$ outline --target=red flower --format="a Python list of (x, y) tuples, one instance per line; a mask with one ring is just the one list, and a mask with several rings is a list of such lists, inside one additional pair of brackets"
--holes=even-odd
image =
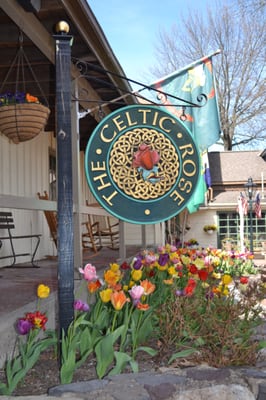
[(204, 269), (198, 271), (198, 275), (201, 281), (206, 281), (208, 277), (208, 271)]
[(243, 284), (247, 284), (248, 282), (248, 278), (246, 277), (241, 277), (240, 279), (240, 283)]
[(46, 326), (45, 325), (48, 320), (49, 319), (45, 316), (47, 315), (40, 312), (41, 311), (37, 311), (34, 313), (27, 313), (25, 316), (28, 321), (35, 327), (33, 328), (37, 328), (45, 330), (46, 328)]
[(189, 279), (188, 282), (187, 286), (184, 289), (184, 295), (188, 296), (192, 296), (193, 293), (196, 287), (196, 281), (193, 279)]
[(197, 274), (198, 270), (196, 266), (193, 264), (192, 263), (189, 267), (189, 272), (192, 274)]
[(120, 269), (123, 270), (128, 270), (132, 268), (130, 266), (126, 261), (124, 262), (120, 265)]

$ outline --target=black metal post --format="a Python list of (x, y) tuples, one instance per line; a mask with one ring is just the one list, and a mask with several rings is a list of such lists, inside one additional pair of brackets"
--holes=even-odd
[(250, 177), (249, 177), (247, 182), (245, 185), (246, 192), (247, 192), (249, 208), (249, 232), (250, 248), (250, 252), (253, 253), (253, 217), (252, 212), (253, 198), (254, 190), (257, 186), (256, 183), (254, 183), (252, 178)]
[(72, 37), (66, 34), (67, 30), (65, 25), (60, 34), (54, 35), (56, 48), (56, 124), (57, 146), (57, 195), (58, 229), (58, 291), (59, 313), (59, 333), (62, 334), (62, 330), (67, 331), (69, 325), (74, 317), (73, 302), (74, 304), (74, 251), (73, 228), (73, 204), (72, 173), (71, 118), (71, 43)]
[(249, 227), (250, 245), (250, 252), (253, 253), (253, 221), (252, 210), (252, 206), (253, 202), (252, 199), (253, 198), (249, 199), (249, 218), (250, 222)]

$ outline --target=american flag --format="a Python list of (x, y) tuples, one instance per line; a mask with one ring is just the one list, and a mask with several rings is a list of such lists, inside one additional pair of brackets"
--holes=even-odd
[[(241, 191), (238, 199), (238, 201), (237, 212), (240, 213), (240, 208), (242, 209), (243, 215), (247, 215), (248, 211), (248, 202), (246, 198)], [(241, 204), (241, 208), (240, 206)]]
[(259, 191), (256, 195), (256, 197), (254, 209), (255, 213), (257, 218), (261, 218), (262, 214), (261, 206), (260, 201), (260, 194)]

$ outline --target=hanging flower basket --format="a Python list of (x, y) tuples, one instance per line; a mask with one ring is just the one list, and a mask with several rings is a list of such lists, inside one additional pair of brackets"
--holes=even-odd
[(49, 108), (41, 104), (37, 103), (24, 103), (22, 104), (13, 104), (5, 106), (0, 106), (0, 129), (1, 133), (8, 137), (12, 141), (17, 144), (25, 141), (30, 140), (37, 136), (45, 128), (50, 112)]

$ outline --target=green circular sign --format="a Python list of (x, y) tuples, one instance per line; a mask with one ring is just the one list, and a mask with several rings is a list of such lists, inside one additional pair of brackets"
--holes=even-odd
[(152, 224), (167, 220), (176, 215), (185, 207), (193, 194), (198, 181), (200, 169), (200, 161), (197, 148), (190, 132), (181, 121), (171, 114), (158, 107), (135, 105), (122, 108), (105, 117), (94, 130), (87, 144), (85, 155), (85, 167), (87, 182), (96, 200), (111, 214), (119, 219), (132, 223), (143, 224)]

